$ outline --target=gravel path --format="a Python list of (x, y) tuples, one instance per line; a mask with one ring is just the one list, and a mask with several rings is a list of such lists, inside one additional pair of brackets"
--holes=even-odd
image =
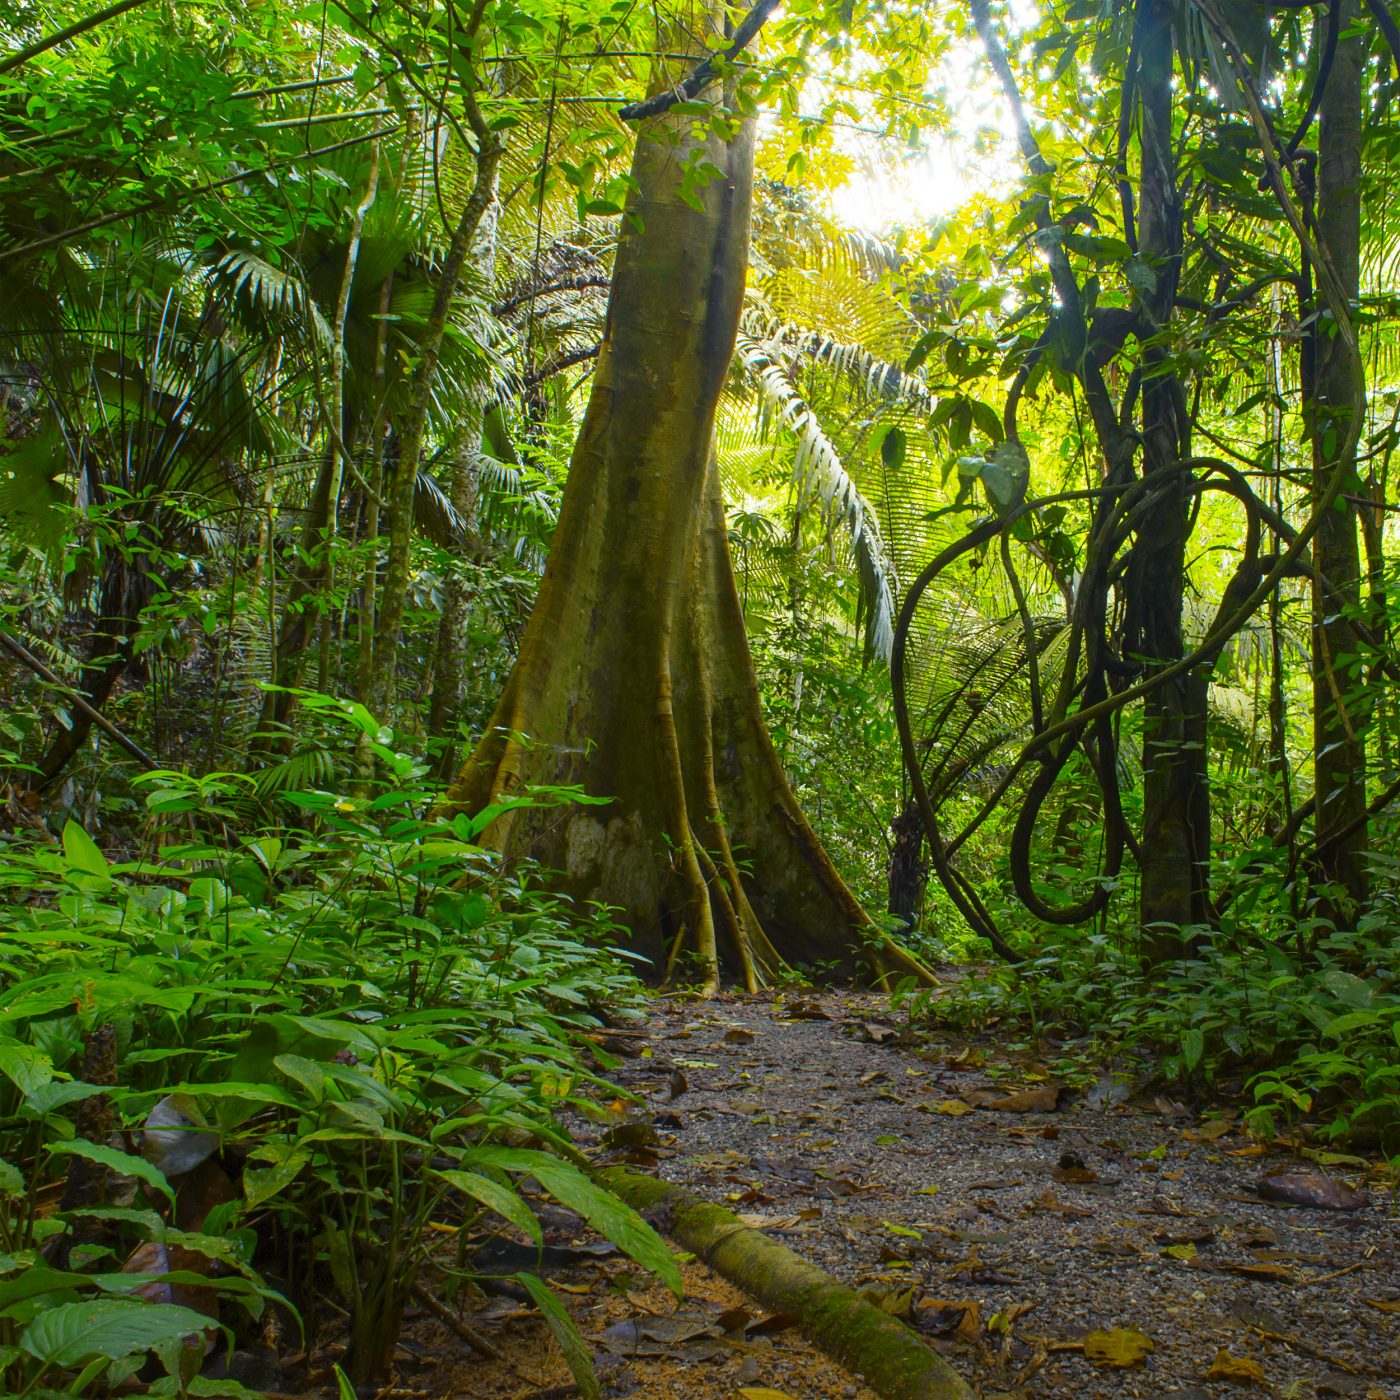
[[(807, 994), (656, 1003), (647, 1038), (611, 1043), (631, 1053), (614, 1077), (644, 1099), (623, 1127), (577, 1126), (602, 1159), (627, 1160), (751, 1215), (784, 1242), (846, 1282), (870, 1289), (911, 1320), (984, 1394), (1055, 1398), (1241, 1395), (1400, 1397), (1400, 1201), (1385, 1174), (1350, 1163), (1320, 1165), (1253, 1141), (1214, 1115), (1203, 1118), (1105, 1079), (1089, 1092), (1070, 1092), (1027, 1056), (1004, 1057), (990, 1041), (953, 1054), (904, 1048), (882, 998)], [(1254, 1190), (1264, 1174), (1287, 1169), (1341, 1178), (1369, 1195), (1364, 1208), (1348, 1212), (1271, 1205)], [(701, 1386), (696, 1397), (737, 1393)]]

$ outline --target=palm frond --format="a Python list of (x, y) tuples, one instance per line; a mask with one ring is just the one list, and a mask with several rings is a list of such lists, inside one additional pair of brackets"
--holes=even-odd
[(774, 360), (765, 346), (741, 334), (736, 348), (743, 366), (767, 404), (797, 440), (791, 471), (803, 499), (819, 498), (828, 519), (839, 518), (845, 521), (859, 569), (867, 615), (866, 652), (883, 660), (889, 659), (893, 638), (895, 571), (884, 545), (875, 512), (857, 486), (820, 421), (793, 384), (784, 365)]

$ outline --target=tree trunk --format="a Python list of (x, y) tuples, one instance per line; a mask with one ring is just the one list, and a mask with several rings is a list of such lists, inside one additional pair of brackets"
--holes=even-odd
[[(466, 580), (460, 572), (451, 571), (444, 580), (444, 601), (435, 654), (433, 684), (427, 727), (429, 736), (445, 741), (436, 769), (445, 781), (458, 767), (457, 732), (463, 692), (464, 634), (470, 596)], [(460, 435), (452, 466), (450, 493), (451, 505), (470, 534), (476, 531), (478, 474), (489, 387), (483, 384), (475, 390), (463, 411)], [(497, 226), (495, 195), (498, 179), (493, 184), (492, 204), (477, 232), (472, 255), (488, 289), (494, 280)]]
[(330, 594), (334, 580), (334, 552), (344, 468), (352, 447), (344, 393), (345, 369), (345, 330), (364, 222), (377, 193), (380, 161), (379, 143), (371, 145), (371, 157), (363, 197), (353, 212), (332, 325), (328, 402), (320, 405), (328, 439), (315, 481), (274, 652), (274, 687), (266, 693), (254, 756), (267, 756), (277, 744), (292, 739), (288, 725), (293, 698), (288, 692), (300, 683), (306, 646), (311, 635), (314, 616), (320, 615), (323, 653), (319, 686), (325, 689), (329, 658)]
[[(715, 987), (722, 968), (756, 989), (784, 961), (832, 960), (854, 971), (867, 919), (839, 878), (797, 805), (766, 731), (728, 550), (726, 524), (711, 447), (714, 414), (733, 351), (747, 262), (753, 131), (748, 121), (728, 143), (669, 112), (647, 121), (638, 142), (604, 339), (547, 566), (513, 672), (488, 730), (447, 795), (449, 806), (471, 811), (535, 785), (576, 785), (611, 804), (512, 811), (489, 829), (493, 845), (538, 856), (575, 897), (614, 905), (655, 972), (671, 971), (688, 948), (706, 985)], [(701, 188), (686, 188), (684, 170), (706, 160), (719, 173)], [(922, 974), (914, 959), (885, 944), (882, 965)]]
[[(1317, 797), (1318, 877), (1329, 888), (1322, 905), (1336, 921), (1367, 896), (1366, 759), (1363, 732), (1367, 715), (1363, 671), (1351, 622), (1361, 618), (1361, 574), (1355, 508), (1339, 501), (1343, 508), (1327, 511), (1314, 540), (1313, 640), (1314, 780)], [(1320, 108), (1317, 232), (1353, 305), (1359, 294), (1361, 104), (1365, 41), (1357, 26), (1358, 0), (1341, 0), (1340, 37)], [(1320, 493), (1337, 466), (1337, 451), (1350, 442), (1348, 495), (1359, 496), (1365, 491), (1357, 477), (1352, 419), (1360, 410), (1349, 360), (1327, 315), (1315, 315), (1311, 337), (1315, 380), (1310, 410), (1315, 491)]]
[[(1140, 0), (1138, 9), (1141, 170), (1140, 253), (1156, 275), (1156, 287), (1143, 306), (1154, 328), (1143, 349), (1142, 429), (1144, 477), (1177, 469), (1177, 477), (1159, 489), (1155, 506), (1137, 533), (1128, 575), (1128, 646), (1142, 661), (1147, 675), (1181, 658), (1183, 649), (1181, 618), (1188, 525), (1188, 481), (1178, 465), (1189, 452), (1189, 424), (1180, 380), (1168, 365), (1169, 347), (1161, 343), (1170, 324), (1182, 259), (1181, 213), (1172, 140), (1173, 47), (1170, 0)], [(1140, 864), (1140, 916), (1145, 954), (1155, 963), (1175, 955), (1180, 946), (1179, 929), (1206, 920), (1208, 816), (1204, 768), (1205, 679), (1187, 675), (1152, 690), (1144, 699), (1143, 741), (1144, 809)]]
[[(441, 353), (453, 304), (480, 223), (493, 202), (503, 147), (500, 137), (488, 127), (479, 109), (469, 61), (463, 95), (470, 126), (477, 138), (475, 181), (452, 236), (441, 266), (434, 300), (420, 339), (407, 412), (400, 430), (400, 452), (391, 477), (389, 503), (389, 537), (383, 584), (379, 599), (366, 705), (385, 722), (391, 719), (394, 707), (396, 667), (410, 579), (414, 497), (427, 437), (429, 415)], [(485, 4), (478, 3), (463, 40), (469, 47), (480, 26)]]
[[(151, 592), (144, 574), (145, 559), (138, 555), (133, 564), (113, 545), (106, 563), (92, 638), (76, 684), (76, 689), (93, 709), (101, 710), (131, 663), (133, 639), (139, 627), (140, 614)], [(48, 786), (60, 776), (87, 741), (94, 724), (91, 714), (76, 706), (71, 707), (68, 726), (59, 730), (38, 764), (38, 787)]]
[(911, 798), (891, 822), (892, 845), (890, 850), (888, 874), (888, 913), (900, 922), (907, 931), (918, 928), (921, 924), (929, 870), (923, 859), (924, 824), (917, 800)]

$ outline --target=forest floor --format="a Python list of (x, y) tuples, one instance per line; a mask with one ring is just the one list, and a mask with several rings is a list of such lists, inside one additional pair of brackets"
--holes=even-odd
[[(657, 1000), (647, 1029), (607, 1040), (628, 1057), (610, 1077), (638, 1097), (616, 1105), (611, 1123), (575, 1123), (578, 1139), (597, 1160), (628, 1162), (728, 1206), (803, 1256), (907, 1318), (984, 1397), (1195, 1397), (1235, 1395), (1400, 1397), (1400, 1194), (1384, 1167), (1303, 1144), (1262, 1143), (1242, 1130), (1237, 1101), (1181, 1102), (1105, 1068), (1089, 1080), (1070, 1047), (1000, 1048), (994, 1033), (949, 1047), (913, 1038), (880, 996), (797, 991), (753, 997)], [(697, 1264), (686, 1265), (687, 1298), (679, 1305), (606, 1246), (577, 1242), (568, 1219), (557, 1220), (545, 1265), (595, 1357), (605, 1395), (664, 1400), (867, 1400), (871, 1393), (804, 1343), (783, 1316), (770, 1316)], [(401, 1394), (519, 1399), (575, 1395), (566, 1366), (534, 1310), (506, 1292), (471, 1317), (503, 1358), (483, 1361), (431, 1320), (411, 1328)], [(1307, 1194), (1364, 1192), (1367, 1202), (1354, 1210), (1278, 1204), (1259, 1183), (1282, 1173), (1307, 1174)], [(534, 1266), (534, 1249), (498, 1261), (499, 1270)]]

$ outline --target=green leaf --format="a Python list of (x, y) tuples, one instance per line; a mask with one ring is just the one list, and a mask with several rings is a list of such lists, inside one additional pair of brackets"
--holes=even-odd
[(307, 1091), (314, 1102), (320, 1103), (325, 1095), (325, 1074), (321, 1066), (315, 1062), (294, 1054), (282, 1054), (276, 1056), (273, 1061), (276, 1068)]
[(110, 879), (109, 866), (103, 854), (83, 828), (70, 818), (66, 823), (62, 833), (62, 844), (69, 867), (82, 873)]
[(683, 1285), (675, 1259), (661, 1237), (632, 1208), (590, 1180), (578, 1168), (540, 1151), (480, 1146), (469, 1153), (466, 1160), (473, 1165), (486, 1166), (509, 1172), (532, 1175), (557, 1201), (582, 1215), (591, 1226), (664, 1282), (678, 1298), (683, 1296)]
[(537, 1243), (542, 1241), (542, 1231), (538, 1220), (526, 1203), (514, 1190), (475, 1173), (452, 1170), (444, 1170), (437, 1173), (439, 1177), (497, 1214), (521, 1230)]
[(48, 1150), (55, 1155), (73, 1155), (104, 1165), (121, 1175), (136, 1177), (155, 1188), (173, 1201), (173, 1191), (163, 1173), (155, 1166), (143, 1158), (117, 1150), (105, 1145), (95, 1144), (82, 1139), (51, 1143)]
[(904, 430), (896, 425), (891, 427), (885, 435), (880, 445), (882, 462), (887, 471), (896, 472), (903, 467), (907, 446), (907, 435)]
[(1024, 499), (1030, 477), (1030, 459), (1025, 447), (1016, 439), (1006, 439), (992, 449), (981, 472), (982, 483), (990, 504), (1001, 514), (1006, 514), (1021, 504)]
[(534, 1275), (522, 1272), (515, 1275), (515, 1279), (529, 1292), (554, 1336), (567, 1363), (582, 1400), (601, 1400), (602, 1392), (589, 1351), (572, 1318), (544, 1281)]
[(17, 1199), (23, 1196), (25, 1191), (23, 1174), (14, 1165), (4, 1159), (0, 1159), (0, 1198), (11, 1199)]
[(98, 1299), (88, 1302), (69, 1303), (50, 1310), (33, 1320), (21, 1335), (19, 1346), (27, 1353), (47, 1365), (70, 1369), (96, 1357), (116, 1359), (139, 1353), (192, 1334), (200, 1334), (217, 1324), (204, 1314), (172, 1304), (154, 1304), (132, 1300)]
[(246, 1166), (242, 1178), (245, 1198), (249, 1207), (255, 1207), (277, 1195), (295, 1180), (312, 1156), (310, 1150), (298, 1144), (274, 1143), (263, 1145), (251, 1155), (250, 1160), (267, 1159), (272, 1164), (265, 1168)]
[(49, 1057), (33, 1047), (17, 1041), (0, 1044), (0, 1071), (12, 1081), (20, 1092), (27, 1097), (49, 1084), (53, 1077), (53, 1069)]
[(1364, 979), (1335, 968), (1330, 968), (1323, 973), (1321, 980), (1330, 992), (1346, 1005), (1358, 1010), (1369, 1008), (1373, 998), (1373, 989)]
[(47, 1082), (26, 1095), (24, 1109), (38, 1118), (46, 1117), (55, 1110), (69, 1104), (108, 1091), (104, 1086), (90, 1084), (84, 1081), (77, 1080), (66, 1082)]
[(47, 1295), (71, 1294), (72, 1298), (61, 1301), (76, 1301), (78, 1293), (91, 1288), (91, 1280), (81, 1274), (56, 1270), (42, 1264), (33, 1264), (16, 1275), (0, 1281), (0, 1316), (9, 1316), (16, 1305)]
[(1200, 1028), (1192, 1027), (1184, 1030), (1181, 1034), (1181, 1046), (1183, 1063), (1187, 1071), (1194, 1070), (1203, 1057), (1205, 1049), (1205, 1038)]

